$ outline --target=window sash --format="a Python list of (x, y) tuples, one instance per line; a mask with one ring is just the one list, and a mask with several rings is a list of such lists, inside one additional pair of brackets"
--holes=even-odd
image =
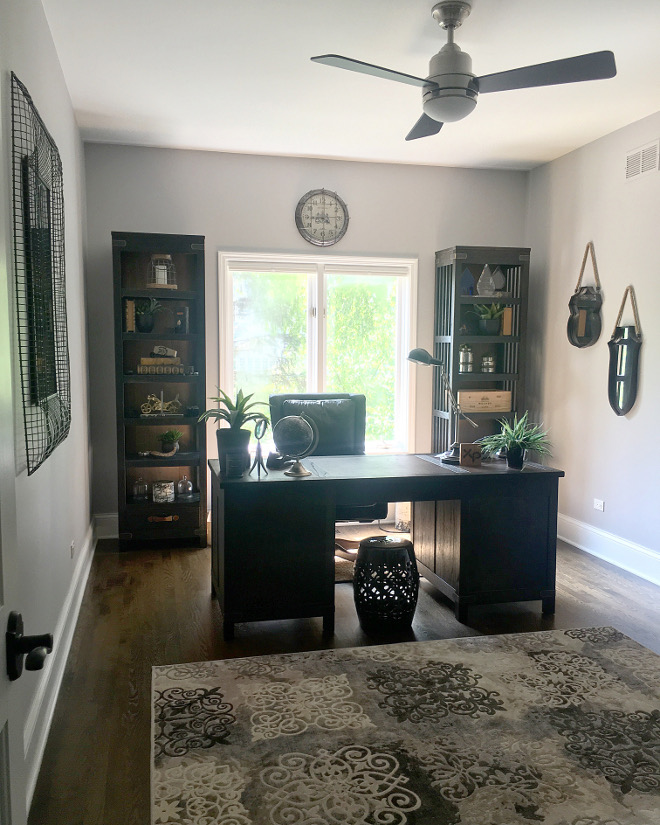
[(415, 345), (416, 331), (417, 259), (391, 259), (322, 255), (283, 255), (279, 254), (224, 252), (218, 252), (219, 343), (219, 386), (230, 395), (234, 394), (233, 379), (233, 272), (282, 272), (307, 275), (307, 333), (308, 337), (307, 358), (307, 392), (324, 392), (326, 384), (325, 365), (325, 349), (327, 326), (326, 288), (326, 275), (385, 276), (397, 276), (396, 313), (396, 362), (394, 424), (395, 440), (409, 452), (414, 451), (415, 435), (414, 403), (416, 384), (416, 370), (410, 370), (405, 356)]

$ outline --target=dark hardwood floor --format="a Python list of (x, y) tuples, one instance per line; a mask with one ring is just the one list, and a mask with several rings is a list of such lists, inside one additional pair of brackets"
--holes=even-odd
[(560, 543), (558, 550), (556, 615), (543, 619), (539, 602), (473, 608), (467, 625), (458, 624), (448, 603), (423, 581), (414, 625), (409, 633), (379, 638), (365, 637), (357, 623), (350, 584), (336, 585), (336, 635), (328, 640), (321, 636), (321, 618), (237, 625), (235, 641), (223, 642), (219, 607), (210, 597), (210, 549), (158, 549), (120, 553), (112, 541), (99, 542), (86, 590), (29, 817), (29, 825), (146, 825), (150, 821), (149, 794), (151, 666), (155, 665), (410, 640), (422, 640), (604, 625), (611, 625), (660, 654), (660, 588)]

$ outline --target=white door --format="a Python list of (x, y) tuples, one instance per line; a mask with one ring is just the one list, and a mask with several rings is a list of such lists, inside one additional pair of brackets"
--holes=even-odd
[(22, 681), (10, 682), (7, 676), (4, 642), (9, 612), (13, 610), (20, 611), (28, 606), (15, 603), (18, 593), (16, 583), (17, 549), (15, 476), (13, 416), (14, 406), (12, 374), (12, 340), (13, 318), (11, 302), (8, 238), (8, 222), (5, 210), (0, 209), (4, 224), (0, 229), (0, 638), (3, 642), (0, 654), (0, 825), (26, 825), (26, 783), (22, 739), (22, 722), (16, 710)]

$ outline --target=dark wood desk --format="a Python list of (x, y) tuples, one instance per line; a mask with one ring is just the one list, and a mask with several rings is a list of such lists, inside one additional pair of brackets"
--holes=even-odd
[(383, 501), (414, 501), (413, 537), (420, 573), (454, 602), (457, 618), (465, 622), (469, 605), (541, 599), (544, 612), (554, 612), (558, 480), (564, 472), (528, 463), (522, 471), (510, 471), (501, 460), (473, 469), (444, 465), (432, 456), (400, 455), (312, 456), (303, 461), (313, 474), (303, 479), (292, 478), (276, 470), (261, 478), (221, 479), (217, 460), (209, 460), (212, 478), (212, 587), (223, 613), (225, 638), (231, 638), (235, 622), (322, 616), (324, 633), (334, 630), (334, 529), (336, 505)]

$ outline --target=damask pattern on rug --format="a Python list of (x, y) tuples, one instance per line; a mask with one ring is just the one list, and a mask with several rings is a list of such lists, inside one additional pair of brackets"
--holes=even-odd
[(612, 628), (580, 629), (331, 650), (154, 668), (153, 705), (152, 825), (436, 825), (660, 825), (660, 658)]
[[(549, 719), (565, 740), (565, 749), (577, 757), (586, 768), (597, 767), (604, 777), (625, 795), (634, 789), (646, 793), (658, 793), (660, 789), (660, 710), (627, 713), (616, 710), (604, 710), (587, 713), (583, 712), (550, 714)], [(660, 799), (658, 812), (660, 821)]]
[(419, 797), (407, 787), (409, 780), (402, 773), (397, 759), (387, 753), (380, 753), (365, 746), (351, 745), (332, 752), (322, 749), (317, 754), (289, 753), (280, 756), (275, 766), (265, 768), (261, 773), (262, 783), (270, 789), (264, 796), (273, 825), (321, 822), (367, 825), (382, 823), (389, 825), (404, 825), (407, 821), (406, 813), (417, 809), (422, 805)]
[(418, 669), (395, 667), (383, 667), (368, 673), (366, 679), (368, 687), (376, 689), (386, 697), (378, 704), (399, 722), (408, 721), (415, 723), (439, 721), (450, 714), (465, 715), (475, 718), (482, 714), (492, 715), (505, 707), (495, 691), (489, 691), (479, 686), (480, 676), (465, 666), (439, 662), (427, 664)]
[(180, 687), (175, 687), (157, 693), (154, 705), (158, 709), (154, 744), (156, 755), (182, 756), (189, 751), (201, 748), (209, 748), (227, 738), (230, 725), (235, 722), (231, 704), (223, 701), (223, 695), (215, 688), (200, 688), (187, 690)]
[(373, 726), (358, 703), (351, 701), (352, 690), (346, 676), (342, 675), (307, 679), (302, 679), (291, 685), (281, 682), (257, 682), (240, 687), (247, 707), (252, 711), (251, 722), (253, 741), (281, 736), (295, 736), (314, 726), (321, 731), (353, 730)]

